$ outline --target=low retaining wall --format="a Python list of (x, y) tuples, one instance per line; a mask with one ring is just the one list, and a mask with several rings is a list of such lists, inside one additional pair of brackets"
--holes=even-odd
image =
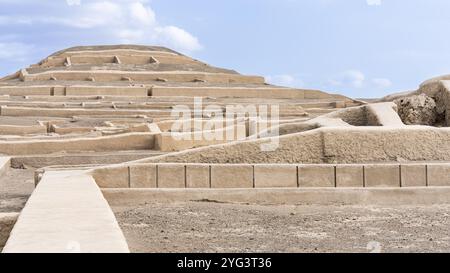
[(326, 187), (330, 188), (365, 187), (369, 188), (386, 187), (416, 187), (439, 186), (450, 186), (450, 163), (378, 164), (335, 165), (331, 164), (302, 165), (290, 164), (183, 164), (159, 163), (157, 164), (146, 164), (120, 165), (98, 168), (91, 171), (94, 178), (98, 185), (103, 188), (276, 188), (281, 187), (298, 188), (307, 188)]
[(229, 97), (252, 98), (278, 98), (313, 99), (332, 98), (333, 96), (324, 92), (313, 90), (307, 90), (284, 88), (255, 88), (233, 87), (173, 87), (153, 86), (151, 90), (152, 96), (179, 96), (202, 97)]
[(63, 166), (90, 165), (107, 165), (123, 163), (153, 156), (161, 155), (162, 153), (156, 151), (145, 150), (141, 151), (125, 151), (101, 153), (79, 153), (47, 155), (22, 155), (11, 157), (11, 166), (14, 168), (19, 168), (24, 165), (35, 168), (41, 168), (58, 165)]
[(120, 96), (124, 96), (147, 97), (149, 92), (148, 88), (143, 86), (84, 86), (80, 85), (62, 86), (52, 86), (46, 85), (44, 86), (10, 86), (0, 87), (0, 95), (27, 96), (82, 96), (101, 95)]
[(52, 126), (51, 124), (51, 130), (54, 132), (58, 134), (63, 134), (82, 133), (88, 133), (95, 130), (95, 128), (91, 127), (60, 127), (57, 125), (53, 124)]
[(65, 88), (65, 95), (70, 96), (80, 96), (97, 95), (101, 95), (122, 96), (120, 95), (129, 96), (133, 96), (146, 97), (148, 94), (148, 90), (146, 87), (138, 86), (124, 86), (120, 87), (108, 86), (69, 86)]
[[(199, 131), (182, 133), (164, 132), (156, 135), (155, 142), (155, 149), (165, 152), (174, 151), (179, 151), (193, 148), (230, 142), (239, 140), (243, 140), (247, 138), (245, 122), (234, 125), (213, 131)], [(208, 139), (208, 133), (210, 137), (215, 139)]]
[(410, 188), (287, 188), (231, 189), (131, 189), (102, 189), (103, 194), (111, 206), (136, 206), (140, 204), (147, 204), (150, 202), (166, 202), (170, 203), (179, 202), (205, 201), (214, 202), (273, 205), (278, 205), (282, 204), (289, 205), (366, 205), (370, 206), (377, 205), (389, 206), (408, 205), (425, 205), (450, 204), (450, 187), (412, 187)]
[(263, 77), (255, 76), (248, 76), (236, 74), (215, 73), (199, 72), (174, 71), (166, 72), (150, 72), (146, 71), (144, 72), (120, 71), (113, 70), (109, 71), (49, 71), (32, 74), (27, 74), (22, 77), (24, 81), (48, 81), (53, 77), (59, 80), (63, 81), (67, 80), (72, 81), (85, 81), (90, 78), (94, 78), (96, 82), (100, 82), (123, 81), (124, 78), (129, 78), (135, 81), (156, 81), (159, 79), (165, 79), (172, 82), (192, 82), (195, 80), (200, 80), (212, 83), (227, 83), (264, 84), (265, 80)]
[(108, 151), (139, 150), (148, 150), (154, 148), (155, 134), (147, 133), (130, 133), (121, 135), (93, 138), (78, 138), (54, 140), (49, 139), (43, 140), (17, 141), (0, 141), (0, 153), (11, 155), (47, 154), (64, 151), (68, 152), (89, 151), (103, 152)]
[(137, 110), (129, 109), (131, 110), (123, 109), (100, 109), (78, 108), (55, 108), (13, 107), (1, 106), (1, 115), (4, 116), (20, 116), (18, 117), (29, 116), (54, 117), (71, 118), (75, 116), (87, 115), (88, 116), (121, 116), (140, 115), (152, 117), (170, 117), (171, 113), (169, 110)]
[(22, 136), (32, 134), (46, 134), (47, 132), (47, 127), (42, 125), (26, 126), (5, 125), (0, 125), (0, 135), (18, 135)]
[[(352, 164), (382, 162), (394, 162), (398, 161), (407, 162), (438, 161), (443, 162), (450, 161), (450, 128), (439, 128), (424, 126), (404, 126), (400, 128), (384, 127), (386, 126), (368, 127), (347, 126), (342, 128), (336, 127), (325, 127), (288, 135), (283, 135), (278, 138), (267, 138), (222, 144), (194, 149), (165, 155), (160, 157), (150, 158), (138, 163), (197, 163), (220, 164), (230, 163), (267, 164), (291, 163), (304, 164), (319, 164), (323, 163), (338, 164)], [(279, 140), (279, 145), (274, 151), (264, 151), (260, 146)]]
[(22, 96), (39, 95), (50, 96), (52, 91), (53, 87), (47, 86), (3, 86), (5, 87), (0, 87), (0, 95)]
[(63, 66), (66, 61), (66, 58), (69, 58), (71, 65), (84, 64), (88, 64), (99, 65), (111, 63), (118, 63), (120, 59), (120, 64), (147, 64), (156, 62), (166, 64), (180, 64), (193, 63), (197, 62), (185, 56), (179, 55), (173, 55), (157, 53), (152, 54), (144, 53), (138, 53), (138, 55), (128, 54), (124, 54), (120, 52), (115, 56), (112, 51), (110, 54), (105, 55), (99, 54), (101, 55), (73, 55), (69, 57), (56, 57), (51, 59), (47, 59), (44, 65), (48, 67), (49, 66)]

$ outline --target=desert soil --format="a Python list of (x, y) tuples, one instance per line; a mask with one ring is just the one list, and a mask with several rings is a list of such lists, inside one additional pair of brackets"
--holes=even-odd
[(0, 213), (20, 212), (34, 189), (34, 169), (11, 169), (4, 175), (0, 179)]
[(0, 177), (0, 252), (1, 252), (15, 221), (16, 216), (11, 217), (22, 210), (34, 189), (34, 169), (10, 169), (5, 174)]
[(450, 205), (382, 207), (342, 206), (309, 206), (237, 204), (193, 201), (181, 203), (149, 203), (144, 205), (129, 207), (112, 207), (126, 237), (132, 252), (443, 252), (450, 251)]

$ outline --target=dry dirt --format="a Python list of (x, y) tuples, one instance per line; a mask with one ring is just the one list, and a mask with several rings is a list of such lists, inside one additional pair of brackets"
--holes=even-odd
[(430, 206), (373, 207), (351, 206), (313, 206), (257, 205), (204, 202), (189, 202), (187, 203), (151, 203), (135, 207), (113, 207), (115, 213), (129, 244), (131, 252), (370, 252), (374, 251), (387, 252), (446, 252), (450, 250), (450, 205)]
[(5, 213), (14, 212), (20, 212), (34, 189), (34, 169), (11, 169), (4, 176), (0, 177), (0, 213), (5, 212)]

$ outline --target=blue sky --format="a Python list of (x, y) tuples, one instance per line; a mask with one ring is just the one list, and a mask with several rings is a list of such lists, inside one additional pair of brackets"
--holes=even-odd
[(448, 16), (450, 1), (445, 0), (216, 0), (41, 0), (0, 0), (0, 74), (3, 75), (40, 60), (53, 52), (66, 47), (79, 45), (129, 43), (165, 45), (216, 66), (232, 68), (242, 73), (265, 76), (272, 83), (296, 87), (315, 88), (356, 97), (377, 97), (390, 93), (415, 89), (423, 80), (437, 75), (450, 73), (450, 20)]

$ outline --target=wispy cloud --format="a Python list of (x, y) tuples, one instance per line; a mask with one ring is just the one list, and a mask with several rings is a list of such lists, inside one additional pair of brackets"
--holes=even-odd
[(292, 87), (302, 87), (304, 86), (304, 82), (300, 79), (294, 75), (286, 74), (282, 74), (280, 75), (266, 76), (265, 78), (268, 83), (281, 86)]
[(70, 6), (77, 5), (81, 5), (81, 0), (66, 0), (67, 4)]
[(362, 88), (386, 88), (391, 86), (392, 82), (387, 78), (368, 78), (362, 71), (354, 69), (350, 69), (337, 74), (329, 79), (328, 83), (332, 86), (338, 87), (351, 88), (361, 89)]
[(372, 82), (376, 87), (381, 88), (386, 88), (391, 86), (392, 84), (391, 80), (384, 78), (376, 78), (372, 79)]
[(26, 60), (30, 54), (30, 52), (33, 48), (33, 46), (22, 43), (16, 42), (0, 42), (0, 60), (14, 60), (20, 62), (22, 62)]
[(382, 4), (382, 0), (366, 0), (366, 3), (370, 6), (380, 6)]
[(31, 27), (40, 27), (43, 25), (49, 25), (57, 28), (63, 26), (68, 31), (76, 32), (76, 35), (80, 35), (80, 39), (86, 42), (86, 37), (93, 37), (100, 38), (104, 41), (109, 41), (117, 43), (159, 44), (164, 45), (183, 52), (188, 53), (202, 49), (202, 46), (197, 37), (180, 27), (169, 25), (164, 25), (158, 22), (156, 14), (147, 1), (141, 0), (121, 0), (117, 1), (101, 0), (94, 0), (85, 3), (79, 0), (66, 0), (65, 7), (61, 6), (62, 11), (57, 16), (50, 14), (38, 14), (40, 15), (25, 14), (0, 15), (0, 25), (25, 25)]
[(358, 70), (357, 70), (351, 69), (353, 70), (347, 70), (332, 77), (329, 81), (330, 84), (334, 86), (349, 86), (355, 88), (362, 88), (366, 79), (366, 77), (364, 73)]

